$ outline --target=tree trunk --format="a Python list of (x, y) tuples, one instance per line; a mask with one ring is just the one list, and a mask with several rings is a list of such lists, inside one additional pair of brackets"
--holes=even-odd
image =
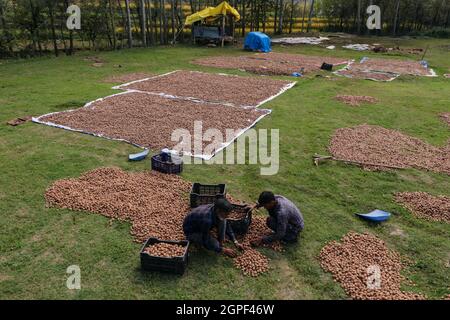
[(148, 31), (148, 36), (149, 42), (152, 46), (153, 45), (155, 41), (154, 37), (154, 33), (153, 28), (154, 30), (153, 20), (153, 16), (152, 5), (151, 0), (146, 0), (148, 10), (147, 21), (148, 21), (147, 25)]
[(312, 19), (314, 12), (314, 5), (315, 1), (313, 0), (311, 1), (311, 5), (308, 18), (307, 32), (309, 32), (311, 28), (312, 23)]
[(49, 3), (48, 6), (49, 10), (49, 14), (51, 27), (52, 37), (54, 49), (55, 56), (57, 57), (59, 56), (59, 52), (58, 50), (56, 32), (55, 28), (54, 9), (54, 5), (53, 3)]
[(124, 32), (125, 32), (127, 28), (126, 24), (127, 26), (125, 15), (123, 11), (122, 4), (121, 5), (121, 0), (117, 0), (117, 4), (119, 8), (122, 19), (122, 23), (123, 31), (121, 34), (121, 48), (122, 50), (124, 46), (123, 41), (124, 43)]
[(5, 13), (3, 0), (0, 0), (0, 20), (1, 26), (6, 32), (7, 26), (6, 24)]
[(242, 37), (245, 37), (246, 29), (246, 0), (242, 0), (242, 13), (243, 13), (241, 21), (242, 25)]
[(175, 0), (171, 0), (171, 23), (173, 44), (175, 44), (176, 36), (177, 33), (175, 27)]
[(113, 5), (112, 0), (109, 0), (109, 7), (110, 11), (111, 25), (113, 36), (113, 42), (114, 50), (118, 49), (117, 48), (117, 37), (116, 30), (115, 15), (116, 13), (114, 3)]
[(129, 0), (125, 0), (126, 8), (127, 23), (128, 41), (128, 47), (131, 48), (132, 48), (132, 31), (131, 16), (130, 5)]
[[(64, 43), (66, 55), (72, 55), (74, 51), (73, 34), (73, 30), (69, 30), (69, 49), (67, 49), (65, 42), (64, 40)], [(65, 8), (63, 8), (64, 12), (64, 14), (66, 14), (65, 10), (69, 7), (69, 3), (68, 0), (65, 0), (64, 5), (65, 3)], [(63, 36), (63, 30), (62, 28), (61, 33)], [(65, 25), (65, 21), (61, 22)], [(64, 26), (60, 27), (63, 28), (63, 27)]]
[(263, 33), (267, 32), (266, 31), (267, 14), (267, 2), (265, 1), (263, 1), (263, 13), (262, 11), (263, 19), (262, 23)]
[(279, 1), (281, 0), (275, 0), (274, 17), (273, 33), (276, 34), (277, 32), (278, 15)]
[(140, 0), (140, 9), (141, 27), (141, 31), (142, 43), (143, 47), (147, 47), (146, 25), (146, 13), (145, 2), (144, 0)]
[(302, 21), (301, 30), (302, 34), (304, 32), (304, 28), (305, 14), (306, 10), (307, 0), (304, 0), (304, 3), (302, 15)]
[(358, 0), (357, 7), (357, 34), (360, 35), (361, 33), (361, 10), (362, 0)]
[(163, 44), (164, 42), (163, 22), (162, 7), (163, 0), (159, 0), (159, 30), (160, 40), (160, 44)]
[(281, 34), (283, 33), (283, 28), (284, 10), (284, 0), (279, 0), (279, 18), (278, 29), (278, 33)]
[(289, 30), (289, 34), (291, 34), (293, 29), (294, 21), (295, 2), (295, 0), (291, 0), (291, 8), (290, 15)]
[(395, 36), (397, 31), (397, 27), (399, 12), (400, 4), (400, 0), (397, 0), (396, 5), (394, 18), (393, 31), (393, 36)]

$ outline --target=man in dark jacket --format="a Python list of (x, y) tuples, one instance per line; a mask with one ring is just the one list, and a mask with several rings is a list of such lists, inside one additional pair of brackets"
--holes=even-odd
[(275, 195), (269, 191), (265, 191), (260, 194), (257, 206), (257, 208), (263, 207), (268, 211), (269, 215), (266, 222), (268, 227), (275, 232), (251, 243), (256, 246), (263, 244), (269, 244), (275, 241), (282, 241), (288, 243), (294, 243), (298, 241), (299, 234), (304, 228), (304, 219), (299, 209), (291, 201), (284, 197), (279, 195)]
[[(221, 198), (216, 200), (214, 204), (200, 206), (192, 210), (186, 217), (183, 224), (183, 228), (186, 238), (193, 243), (197, 243), (209, 250), (224, 254), (230, 257), (235, 257), (237, 253), (233, 250), (222, 246), (226, 235), (234, 243), (237, 248), (242, 249), (242, 245), (238, 243), (231, 227), (226, 220), (232, 210), (232, 205), (225, 199)], [(211, 234), (211, 230), (215, 227), (217, 227), (218, 233), (218, 239), (215, 239)]]

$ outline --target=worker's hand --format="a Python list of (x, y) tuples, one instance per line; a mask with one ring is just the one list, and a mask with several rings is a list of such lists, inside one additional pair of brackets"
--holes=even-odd
[(247, 211), (255, 210), (259, 208), (259, 204), (256, 204), (252, 205), (247, 205), (245, 208), (246, 212)]
[(249, 243), (254, 247), (258, 247), (262, 245), (263, 241), (263, 240), (261, 237), (260, 239), (254, 240)]
[(226, 248), (222, 248), (222, 253), (227, 256), (233, 258), (235, 258), (237, 256), (236, 252), (232, 249)]
[(235, 245), (239, 250), (243, 251), (244, 250), (244, 246), (238, 242), (236, 240)]

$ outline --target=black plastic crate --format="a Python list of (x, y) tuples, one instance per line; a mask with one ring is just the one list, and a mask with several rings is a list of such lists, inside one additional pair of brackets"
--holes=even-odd
[(233, 204), (233, 211), (237, 211), (243, 215), (241, 219), (227, 219), (227, 223), (229, 223), (235, 234), (240, 235), (244, 235), (247, 233), (252, 221), (252, 216), (253, 210), (250, 208), (248, 208), (248, 205), (243, 205)]
[(183, 163), (182, 161), (178, 164), (170, 161), (166, 162), (161, 160), (161, 155), (156, 155), (151, 158), (151, 166), (152, 170), (153, 170), (168, 174), (180, 174), (183, 170)]
[(201, 205), (214, 203), (215, 199), (222, 198), (226, 196), (226, 184), (209, 185), (205, 185), (198, 183), (194, 183), (191, 190), (190, 197), (190, 205), (192, 209)]
[[(149, 238), (144, 244), (140, 252), (141, 268), (146, 271), (152, 271), (165, 272), (177, 274), (182, 275), (185, 271), (187, 267), (188, 263), (188, 257), (189, 241), (185, 240), (181, 241), (172, 241), (160, 240), (156, 238)], [(185, 251), (183, 256), (169, 258), (163, 257), (152, 256), (144, 252), (144, 249), (151, 245), (156, 243), (166, 243), (177, 244), (185, 246)]]

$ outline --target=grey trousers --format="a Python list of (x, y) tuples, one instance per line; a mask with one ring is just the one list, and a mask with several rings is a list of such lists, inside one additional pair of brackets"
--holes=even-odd
[[(301, 230), (297, 228), (296, 228), (290, 224), (288, 224), (286, 229), (286, 233), (282, 240), (283, 241), (289, 243), (296, 243)], [(266, 221), (267, 226), (276, 233), (277, 227), (277, 221), (276, 219), (272, 217), (268, 217)]]

